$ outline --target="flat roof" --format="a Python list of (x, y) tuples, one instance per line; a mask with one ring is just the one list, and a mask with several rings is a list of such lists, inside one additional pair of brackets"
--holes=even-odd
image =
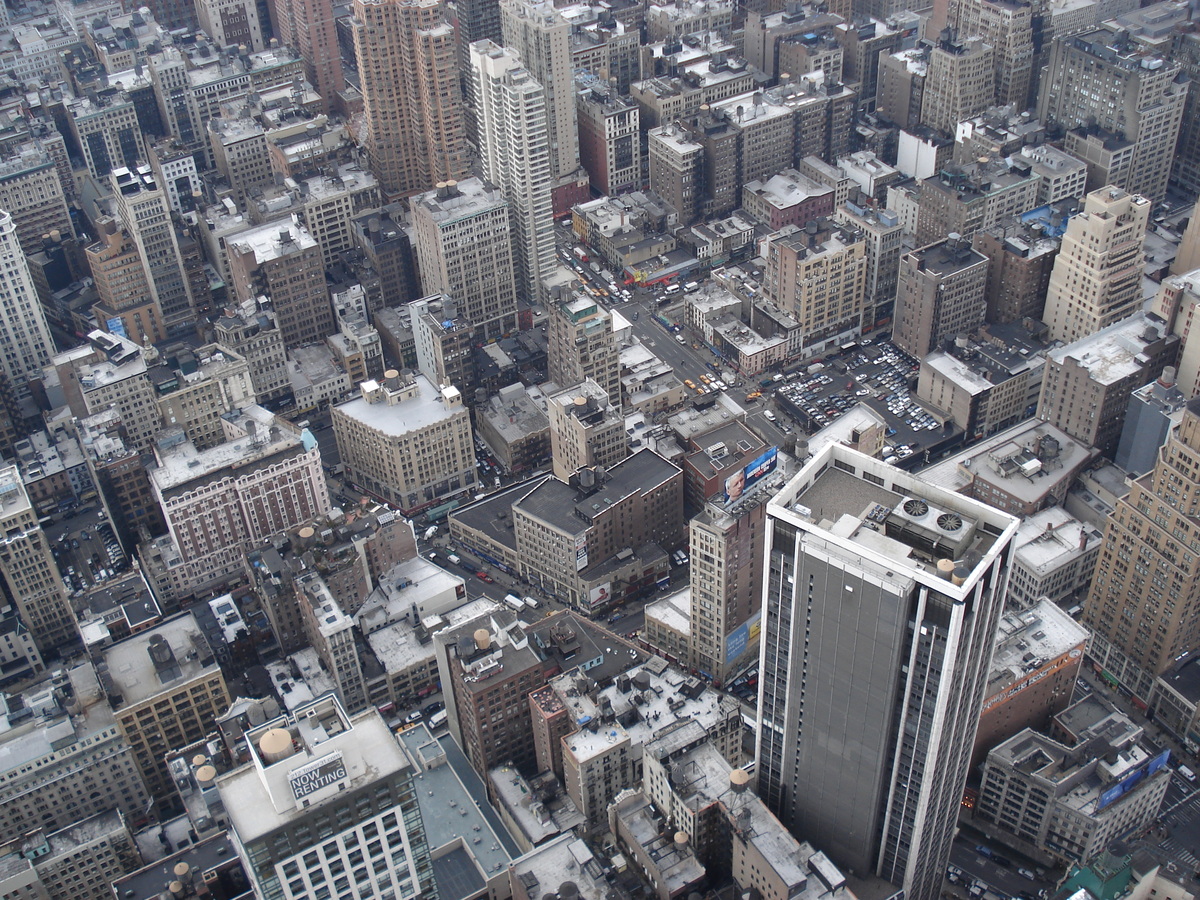
[[(498, 820), (484, 793), (470, 788), (460, 777), (459, 769), (450, 758), (445, 743), (434, 738), (423, 722), (397, 731), (395, 737), (413, 763), (414, 792), (421, 810), (427, 845), (436, 859), (440, 849), (460, 843), (460, 849), (449, 855), (449, 864), (435, 870), (440, 896), (448, 900), (457, 900), (470, 895), (461, 891), (495, 877), (504, 870), (516, 854), (516, 849), (501, 828), (497, 830)], [(490, 816), (484, 813), (485, 806), (491, 812)]]
[(1087, 629), (1075, 621), (1054, 603), (1043, 598), (1027, 610), (1006, 612), (1000, 620), (985, 692), (985, 710), (991, 699), (1022, 678), (1050, 663), (1063, 654), (1078, 650), (1080, 655), (1090, 635)]
[[(940, 277), (945, 277), (963, 272), (976, 266), (987, 264), (987, 257), (974, 250), (966, 240), (960, 238), (956, 247), (951, 246), (949, 239), (940, 241), (912, 251), (911, 255), (923, 263), (923, 271), (928, 271)], [(923, 189), (936, 182), (930, 180), (922, 183)]]
[[(586, 821), (553, 773), (541, 773), (535, 780), (536, 786), (526, 779), (512, 766), (504, 765), (492, 769), (488, 774), (492, 789), (509, 818), (517, 824), (528, 844), (537, 845), (555, 835), (568, 832)], [(555, 792), (548, 797), (552, 784)], [(552, 690), (545, 688), (551, 696), (555, 696)]]
[[(56, 706), (47, 710), (48, 715), (44, 717), (23, 718), (14, 714), (15, 710), (0, 716), (0, 774), (6, 775), (38, 759), (57, 754), (65, 756), (74, 750), (85, 750), (87, 740), (95, 741), (101, 732), (107, 731), (112, 738), (117, 738), (114, 715), (90, 661), (68, 669), (67, 674), (80, 711), (69, 718), (65, 709)], [(52, 675), (46, 671), (45, 677), (23, 693), (26, 710), (37, 707), (41, 699), (47, 696)], [(60, 744), (71, 733), (74, 737), (69, 750)]]
[(294, 254), (318, 246), (317, 241), (299, 222), (296, 217), (284, 222), (276, 222), (250, 229), (240, 233), (230, 242), (236, 247), (244, 247), (253, 253), (257, 264), (261, 265), (274, 259)]
[(227, 832), (222, 831), (214, 836), (190, 845), (174, 854), (117, 879), (112, 884), (113, 896), (135, 900), (157, 900), (168, 885), (177, 879), (174, 873), (175, 865), (186, 862), (199, 881), (203, 874), (224, 866), (239, 866), (237, 853)]
[[(948, 457), (922, 470), (921, 477), (930, 484), (953, 491), (962, 490), (975, 480), (996, 485), (1023, 502), (1034, 502), (1047, 494), (1063, 481), (1072, 481), (1080, 467), (1097, 454), (1093, 448), (1078, 441), (1048, 422), (1031, 419), (991, 436), (961, 452)], [(1038, 446), (1054, 449), (1039, 452)]]
[(457, 182), (452, 192), (440, 197), (438, 189), (412, 197), (411, 204), (414, 211), (420, 207), (436, 224), (447, 223), (494, 211), (501, 208), (507, 209), (507, 202), (498, 188), (476, 177), (472, 177)]
[(291, 425), (276, 419), (275, 415), (261, 407), (251, 406), (239, 411), (231, 420), (253, 425), (253, 432), (247, 427), (245, 436), (229, 440), (204, 450), (198, 450), (189, 439), (167, 449), (157, 449), (158, 466), (150, 471), (150, 478), (159, 491), (165, 493), (228, 468), (239, 468), (275, 455), (292, 451), (301, 453), (311, 449), (303, 433), (296, 434)]
[[(1000, 549), (1017, 530), (1018, 519), (990, 506), (929, 483), (924, 479), (839, 444), (831, 444), (810, 459), (770, 503), (770, 513), (802, 530), (819, 535), (831, 545), (858, 556), (861, 565), (877, 567), (888, 580), (909, 578), (953, 598), (967, 596)], [(940, 558), (950, 558), (967, 567), (961, 586), (938, 575), (936, 564)]]
[[(597, 728), (594, 733), (583, 726), (563, 739), (580, 759), (590, 758), (610, 746), (609, 732), (617, 730), (617, 741), (628, 739), (635, 759), (641, 757), (643, 747), (661, 734), (688, 720), (695, 721), (700, 727), (709, 729), (732, 716), (740, 716), (740, 708), (733, 698), (717, 691), (699, 679), (657, 657), (652, 657), (643, 663), (631, 667), (598, 693), (596, 700), (577, 690), (570, 694), (583, 674), (575, 670), (563, 674), (552, 681), (575, 723), (600, 720), (600, 699), (606, 699), (611, 705), (616, 723)], [(648, 687), (643, 690), (636, 686), (635, 679), (644, 680)]]
[[(221, 671), (193, 613), (185, 612), (149, 630), (120, 641), (103, 651), (103, 658), (115, 686), (122, 696), (126, 706), (140, 703), (163, 692), (176, 690), (194, 680), (210, 676)], [(149, 652), (151, 640), (160, 636), (172, 650), (175, 666), (157, 667)]]
[(1077, 519), (1060, 506), (1050, 506), (1025, 519), (1021, 524), (1014, 540), (1014, 561), (1019, 560), (1027, 568), (1043, 574), (1054, 570), (1097, 546), (1102, 539), (1102, 532), (1092, 526)]
[(397, 437), (410, 434), (448, 420), (463, 413), (466, 407), (448, 407), (440, 391), (423, 374), (414, 373), (413, 380), (417, 390), (414, 394), (392, 405), (383, 399), (372, 404), (361, 395), (333, 406), (334, 415), (342, 415), (388, 436)]
[[(218, 777), (216, 784), (232, 825), (244, 845), (287, 825), (296, 818), (309, 816), (330, 798), (312, 800), (312, 806), (300, 806), (294, 794), (289, 775), (294, 771), (336, 752), (340, 754), (347, 775), (341, 780), (347, 790), (357, 790), (382, 781), (412, 765), (379, 714), (374, 708), (346, 718), (338, 706), (335, 713), (305, 718), (300, 710), (294, 721), (279, 719), (246, 734), (252, 744), (268, 728), (283, 728), (293, 733), (293, 747), (300, 746), (292, 755), (272, 763), (261, 761), (257, 751), (252, 753), (252, 761)], [(315, 700), (310, 708), (327, 711), (334, 703), (331, 696)]]
[(1168, 335), (1164, 323), (1142, 311), (1061, 348), (1050, 352), (1048, 358), (1061, 365), (1068, 357), (1086, 370), (1090, 379), (1101, 385), (1109, 385), (1142, 372), (1147, 364), (1142, 357), (1148, 345)]

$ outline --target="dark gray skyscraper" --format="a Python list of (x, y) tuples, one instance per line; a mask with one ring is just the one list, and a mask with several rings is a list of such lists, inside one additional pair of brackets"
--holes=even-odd
[(836, 443), (817, 453), (767, 507), (767, 563), (760, 666), (760, 715), (757, 753), (760, 796), (795, 834), (817, 837), (838, 867), (859, 877), (881, 877), (905, 890), (907, 900), (933, 900), (939, 896), (975, 735), (1002, 598), (1003, 569), (1018, 519), (931, 484)]

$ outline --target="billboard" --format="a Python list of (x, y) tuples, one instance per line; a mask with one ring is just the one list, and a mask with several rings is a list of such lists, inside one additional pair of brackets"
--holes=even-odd
[(576, 560), (576, 572), (581, 571), (588, 566), (587, 534), (584, 532), (576, 536), (575, 542)]
[(589, 607), (595, 608), (604, 604), (611, 600), (611, 582), (607, 582), (589, 589)]
[(295, 799), (299, 800), (317, 791), (346, 779), (347, 771), (341, 751), (335, 751), (289, 772), (288, 779)]
[(127, 337), (124, 321), (118, 317), (112, 317), (107, 320), (107, 330), (112, 334), (122, 337)]
[(737, 628), (726, 637), (726, 654), (725, 661), (727, 665), (733, 662), (752, 646), (757, 644), (761, 626), (761, 612), (759, 612)]
[(1081, 663), (1085, 644), (1080, 644), (999, 691), (986, 699), (981, 709), (981, 714), (985, 714), (994, 708), (1003, 704), (1028, 688), (1070, 666), (1078, 667)]
[(725, 501), (737, 500), (760, 480), (776, 468), (778, 459), (778, 447), (771, 447), (760, 456), (725, 479)]
[(1152, 776), (1166, 766), (1169, 760), (1170, 750), (1164, 750), (1157, 756), (1151, 759), (1144, 765), (1139, 767), (1119, 782), (1102, 793), (1097, 802), (1096, 811), (1098, 812), (1117, 800), (1126, 793), (1134, 789), (1144, 779)]

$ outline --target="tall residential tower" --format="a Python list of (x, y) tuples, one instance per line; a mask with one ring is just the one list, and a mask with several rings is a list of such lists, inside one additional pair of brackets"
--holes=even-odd
[(485, 177), (500, 188), (510, 205), (518, 295), (530, 302), (536, 302), (542, 295), (542, 281), (556, 267), (546, 97), (541, 85), (526, 71), (516, 53), (487, 40), (471, 44), (470, 55), (473, 100), (477, 119), (479, 152)]
[(465, 177), (468, 164), (455, 35), (441, 0), (355, 0), (352, 26), (361, 82), (366, 126), (365, 142), (371, 167), (385, 193), (398, 198), (429, 189), (437, 182)]

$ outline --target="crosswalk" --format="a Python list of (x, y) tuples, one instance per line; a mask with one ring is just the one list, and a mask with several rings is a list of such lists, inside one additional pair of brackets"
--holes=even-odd
[(1184, 842), (1176, 838), (1170, 838), (1158, 844), (1160, 848), (1168, 852), (1171, 857), (1182, 861), (1193, 867), (1197, 867), (1200, 863), (1200, 859), (1191, 850), (1184, 846)]

